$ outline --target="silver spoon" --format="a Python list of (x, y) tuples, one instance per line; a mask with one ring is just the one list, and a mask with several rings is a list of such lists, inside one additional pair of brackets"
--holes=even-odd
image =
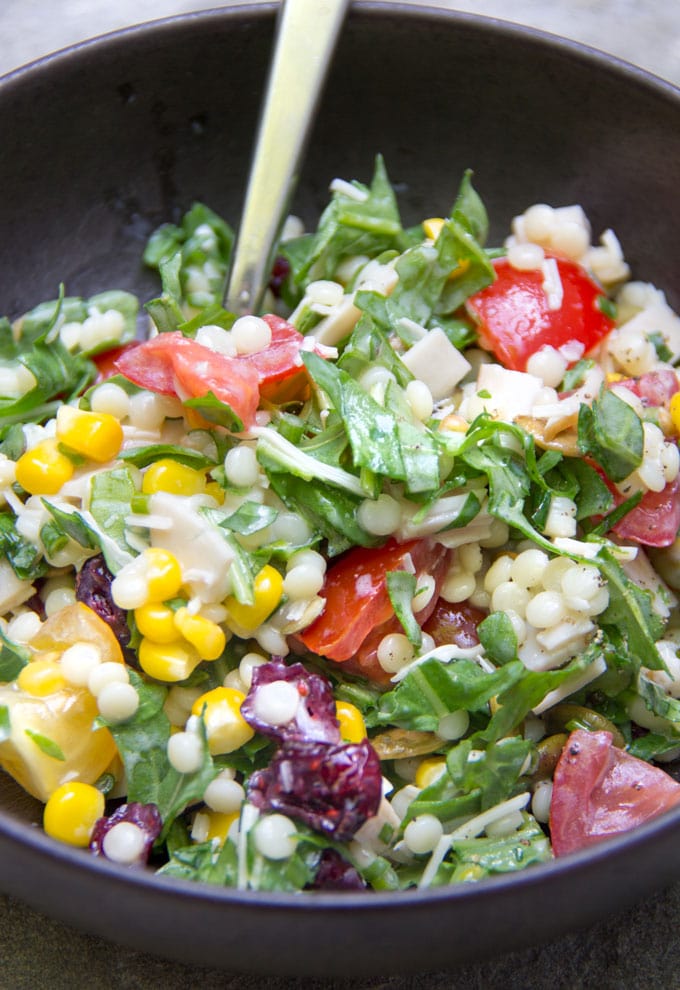
[(239, 315), (257, 311), (269, 279), (276, 241), (294, 189), (302, 153), (349, 0), (283, 0), (278, 19), (274, 54), (270, 69), (240, 226), (232, 257), (224, 303), (225, 308)]

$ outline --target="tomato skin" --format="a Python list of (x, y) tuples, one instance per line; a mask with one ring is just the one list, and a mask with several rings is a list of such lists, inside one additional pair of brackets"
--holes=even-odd
[(255, 369), (236, 358), (227, 357), (177, 332), (167, 332), (145, 341), (136, 348), (121, 355), (115, 363), (117, 370), (136, 384), (155, 392), (167, 395), (178, 395), (182, 398), (204, 396), (210, 391), (220, 400), (228, 404), (240, 418), (246, 428), (253, 423), (259, 400), (258, 376)]
[(680, 785), (663, 771), (613, 746), (611, 732), (588, 732), (580, 729), (570, 733), (555, 770), (550, 812), (551, 841), (555, 856), (565, 855), (629, 830), (663, 813), (680, 802)]
[(128, 343), (108, 350), (96, 355), (92, 358), (98, 369), (96, 384), (103, 382), (117, 373), (117, 360), (124, 354), (140, 345), (141, 341), (132, 341)]
[(550, 310), (544, 288), (542, 270), (519, 271), (511, 266), (506, 257), (493, 261), (496, 277), (492, 284), (471, 297), (467, 303), (468, 310), (477, 323), (480, 346), (491, 351), (505, 368), (525, 372), (528, 359), (544, 346), (549, 345), (557, 349), (574, 341), (583, 344), (585, 354), (614, 328), (614, 321), (599, 309), (598, 301), (606, 295), (579, 264), (555, 257), (564, 293), (560, 309)]
[(451, 603), (439, 599), (431, 615), (423, 626), (423, 631), (432, 636), (436, 646), (445, 645), (452, 643), (462, 649), (470, 648), (479, 644), (479, 638), (477, 634), (477, 626), (486, 617), (487, 613), (471, 605), (467, 602)]
[[(611, 528), (620, 539), (652, 547), (660, 548), (670, 546), (676, 539), (680, 526), (680, 474), (660, 492), (649, 491), (645, 492), (639, 503)], [(626, 500), (614, 483), (609, 480), (602, 470), (597, 471), (611, 493), (616, 507)]]
[(669, 369), (662, 369), (657, 371), (647, 372), (637, 378), (625, 379), (615, 384), (625, 387), (640, 399), (644, 407), (666, 407), (674, 394), (680, 390), (680, 386), (676, 373)]
[[(287, 401), (303, 393), (308, 383), (306, 372), (300, 358), (303, 337), (291, 324), (275, 315), (271, 314), (263, 317), (270, 327), (273, 336), (268, 347), (256, 353), (231, 357), (219, 353), (176, 331), (168, 332), (121, 350), (109, 363), (112, 368), (140, 386), (163, 395), (177, 395), (181, 398), (203, 396), (210, 392), (233, 408), (246, 427), (252, 425), (261, 395), (273, 401), (282, 401), (281, 394)], [(286, 382), (285, 390), (281, 390), (281, 382)]]
[[(387, 588), (387, 573), (415, 568), (416, 575), (442, 566), (448, 552), (439, 545), (422, 540), (399, 544), (392, 540), (382, 547), (373, 549), (358, 547), (350, 550), (329, 568), (321, 595), (326, 598), (325, 610), (298, 638), (309, 651), (338, 662), (344, 662), (356, 657), (366, 640), (375, 630), (380, 629), (380, 638), (387, 633), (381, 628), (393, 620), (401, 631), (401, 627), (394, 613)], [(430, 602), (432, 609), (436, 601), (436, 594)], [(422, 622), (423, 612), (417, 616)]]

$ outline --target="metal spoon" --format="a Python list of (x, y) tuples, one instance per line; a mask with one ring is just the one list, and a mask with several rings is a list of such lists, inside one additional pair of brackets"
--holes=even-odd
[(257, 311), (269, 279), (277, 237), (291, 198), (306, 140), (349, 0), (283, 0), (278, 20), (274, 56), (271, 64), (240, 227), (233, 253), (224, 302), (225, 308), (240, 315)]

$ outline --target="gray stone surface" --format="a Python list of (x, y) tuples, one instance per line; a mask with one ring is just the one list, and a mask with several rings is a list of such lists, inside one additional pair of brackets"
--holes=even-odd
[[(9, 898), (0, 897), (0, 990), (70, 990), (86, 986), (92, 990), (113, 987), (174, 990), (195, 987), (236, 990), (337, 987), (372, 988), (384, 990), (505, 990), (581, 988), (597, 987), (604, 990), (680, 987), (680, 884), (621, 915), (609, 918), (584, 933), (566, 935), (551, 945), (531, 949), (449, 972), (419, 977), (397, 977), (348, 982), (336, 980), (330, 972), (327, 980), (260, 979), (186, 967), (115, 946), (67, 928)], [(680, 84), (680, 4), (675, 0), (429, 0), (409, 0), (426, 5), (453, 8), (524, 23), (603, 49)], [(0, 0), (0, 74), (45, 54), (81, 40), (144, 20), (201, 9), (211, 3), (190, 0), (57, 0)]]

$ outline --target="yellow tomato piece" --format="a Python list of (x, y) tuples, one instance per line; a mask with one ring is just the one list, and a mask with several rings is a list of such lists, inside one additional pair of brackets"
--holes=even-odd
[(42, 697), (31, 696), (14, 684), (0, 685), (0, 708), (7, 707), (10, 733), (0, 745), (0, 765), (29, 793), (44, 803), (61, 784), (75, 780), (90, 784), (94, 783), (109, 766), (117, 753), (113, 738), (107, 728), (94, 729), (93, 724), (98, 715), (97, 701), (87, 690), (69, 687)]
[(45, 653), (60, 653), (77, 642), (88, 642), (98, 649), (102, 662), (110, 661), (124, 663), (123, 655), (117, 639), (110, 626), (91, 609), (80, 601), (60, 610), (49, 617), (29, 643), (30, 648), (38, 654)]

